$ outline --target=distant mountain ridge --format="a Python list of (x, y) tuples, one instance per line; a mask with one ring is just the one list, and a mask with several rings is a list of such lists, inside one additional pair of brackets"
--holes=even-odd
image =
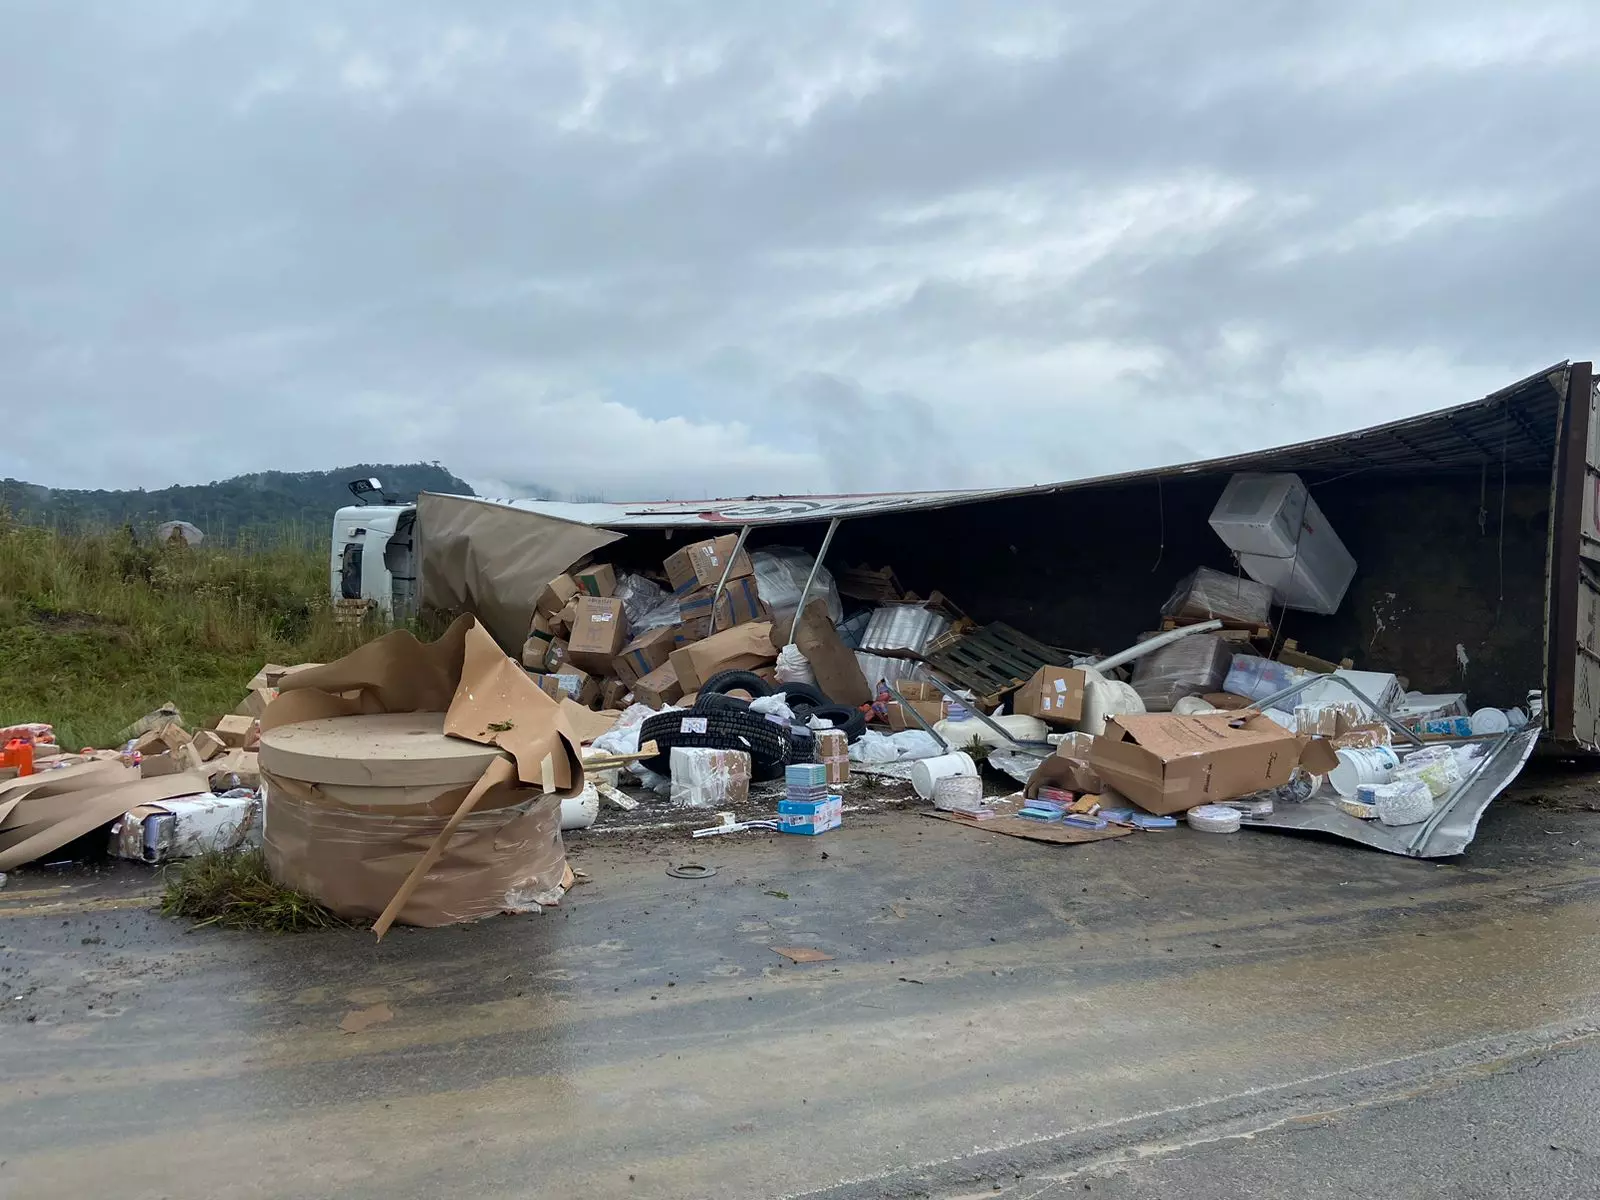
[(180, 485), (152, 491), (52, 489), (8, 478), (0, 482), (0, 507), (17, 520), (64, 529), (90, 529), (131, 524), (140, 529), (168, 520), (185, 520), (197, 526), (210, 538), (231, 542), (244, 533), (280, 536), (297, 527), (313, 538), (326, 536), (335, 509), (355, 502), (346, 486), (352, 479), (378, 477), (386, 497), (410, 503), (422, 490), (473, 496), (473, 487), (436, 462), (407, 464), (359, 464), (326, 471), (300, 472), (269, 471), (243, 475), (202, 485)]

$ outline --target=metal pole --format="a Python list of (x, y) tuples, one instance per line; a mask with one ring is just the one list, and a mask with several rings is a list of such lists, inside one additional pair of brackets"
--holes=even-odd
[(1326, 681), (1330, 681), (1341, 685), (1365, 705), (1395, 732), (1411, 744), (1419, 747), (1424, 745), (1423, 740), (1389, 715), (1368, 697), (1357, 689), (1346, 679), (1333, 675), (1318, 675), (1281, 692), (1253, 704), (1252, 708), (1262, 711), (1276, 706), (1282, 701), (1296, 696), (1314, 684)]
[(793, 643), (799, 620), (804, 610), (808, 595), (830, 546), (834, 536), (842, 521), (838, 516), (831, 519), (820, 548), (814, 560), (813, 566), (800, 595), (787, 643)]
[(710, 615), (707, 636), (715, 632), (719, 602), (734, 563), (744, 546), (752, 526), (746, 525), (741, 528), (734, 548), (727, 561), (714, 593), (712, 608)]
[(934, 738), (946, 753), (951, 752), (951, 747), (948, 741), (934, 729), (918, 711), (910, 705), (892, 684), (885, 679), (879, 681), (892, 697), (902, 707), (902, 712), (908, 715), (925, 731)]

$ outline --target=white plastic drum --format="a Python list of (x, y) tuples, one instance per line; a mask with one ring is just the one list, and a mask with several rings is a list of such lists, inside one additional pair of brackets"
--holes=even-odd
[(924, 800), (933, 800), (937, 783), (942, 779), (954, 776), (968, 776), (977, 778), (979, 774), (977, 766), (971, 757), (963, 751), (920, 760), (912, 765), (911, 780), (915, 793)]

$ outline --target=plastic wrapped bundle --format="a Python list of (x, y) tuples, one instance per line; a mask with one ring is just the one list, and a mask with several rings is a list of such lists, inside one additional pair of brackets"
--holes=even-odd
[(743, 751), (717, 749), (673, 747), (670, 756), (671, 784), (670, 801), (675, 807), (707, 808), (741, 804), (748, 801), (751, 776), (751, 755)]
[(1287, 690), (1308, 677), (1311, 673), (1276, 661), (1253, 655), (1234, 654), (1232, 658), (1221, 690), (1256, 701), (1263, 700)]
[[(815, 562), (814, 557), (802, 549), (790, 547), (770, 547), (750, 554), (760, 597), (782, 624), (784, 618), (791, 619), (798, 608), (801, 594)], [(826, 567), (819, 567), (806, 594), (807, 601), (820, 597), (825, 599), (829, 617), (837, 625), (843, 618), (842, 601), (835, 581)]]
[(1180, 639), (1136, 661), (1132, 685), (1149, 712), (1170, 712), (1178, 701), (1187, 697), (1219, 691), (1228, 675), (1232, 658), (1230, 643), (1216, 635), (1196, 634)]
[(1229, 574), (1211, 568), (1201, 567), (1181, 581), (1162, 609), (1163, 616), (1178, 619), (1208, 620), (1221, 619), (1228, 624), (1249, 627), (1269, 624), (1273, 595), (1273, 588), (1242, 575)]
[(1436, 799), (1445, 795), (1462, 782), (1463, 776), (1459, 761), (1453, 749), (1446, 746), (1432, 746), (1413, 752), (1402, 761), (1394, 774), (1394, 782), (1410, 779), (1418, 780), (1427, 785), (1432, 797)]
[(918, 605), (899, 604), (882, 606), (873, 612), (858, 647), (860, 651), (876, 654), (895, 652), (922, 653), (927, 644), (947, 630), (951, 623), (948, 618)]

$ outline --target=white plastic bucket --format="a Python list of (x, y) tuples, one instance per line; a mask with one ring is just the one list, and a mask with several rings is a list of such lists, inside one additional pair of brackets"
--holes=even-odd
[(1349, 798), (1354, 796), (1358, 787), (1364, 784), (1379, 784), (1389, 782), (1399, 764), (1398, 757), (1389, 746), (1365, 749), (1338, 749), (1339, 764), (1328, 776), (1328, 781), (1340, 796)]
[(564, 831), (588, 828), (594, 824), (599, 814), (599, 795), (593, 783), (587, 782), (582, 791), (577, 795), (563, 798), (560, 813), (560, 828)]
[(964, 752), (954, 752), (945, 755), (919, 760), (912, 766), (911, 781), (915, 792), (923, 800), (932, 800), (938, 780), (954, 776), (978, 777), (978, 769), (972, 758)]

